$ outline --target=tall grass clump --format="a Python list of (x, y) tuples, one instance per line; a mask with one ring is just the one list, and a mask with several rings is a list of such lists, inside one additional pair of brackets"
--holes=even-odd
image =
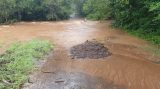
[(34, 69), (36, 61), (38, 61), (38, 59), (41, 59), (45, 55), (50, 52), (53, 47), (51, 43), (49, 41), (39, 40), (31, 40), (33, 41), (23, 42), (25, 43), (19, 42), (15, 43), (9, 48), (7, 50), (4, 54), (0, 55), (0, 89), (20, 89), (21, 85), (27, 80), (27, 75)]

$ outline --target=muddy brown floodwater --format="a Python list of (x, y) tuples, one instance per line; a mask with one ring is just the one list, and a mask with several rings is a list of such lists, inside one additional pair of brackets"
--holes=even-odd
[[(47, 61), (39, 71), (30, 76), (30, 80), (31, 84), (23, 88), (26, 89), (160, 89), (160, 65), (159, 65), (148, 60), (155, 59), (160, 59), (153, 56), (149, 53), (142, 50), (139, 46), (145, 46), (149, 45), (148, 43), (135, 37), (129, 35), (119, 30), (112, 29), (110, 26), (110, 21), (100, 23), (95, 21), (88, 21), (84, 22), (83, 20), (68, 20), (70, 21), (48, 22), (24, 22), (13, 24), (15, 25), (0, 26), (0, 41), (5, 45), (4, 48), (7, 47), (11, 43), (15, 41), (24, 41), (34, 39), (36, 38), (41, 39), (45, 39), (49, 40), (55, 44), (56, 46), (53, 53), (49, 57)], [(92, 59), (80, 60), (75, 60), (71, 59), (69, 51), (72, 46), (83, 43), (87, 40), (91, 40), (95, 39), (106, 46), (112, 54), (112, 55), (106, 58), (101, 59), (97, 60)], [(0, 50), (3, 52), (3, 49)]]

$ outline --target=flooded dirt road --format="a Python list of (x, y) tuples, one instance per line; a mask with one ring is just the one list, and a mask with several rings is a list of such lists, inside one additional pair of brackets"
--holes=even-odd
[[(126, 33), (119, 30), (112, 29), (110, 26), (110, 21), (103, 22), (101, 23), (93, 21), (89, 21), (85, 22), (82, 20), (69, 20), (71, 21), (49, 22), (23, 22), (8, 26), (0, 26), (0, 39), (1, 43), (5, 44), (4, 49), (11, 43), (15, 41), (24, 41), (34, 39), (36, 38), (41, 39), (45, 39), (49, 40), (55, 44), (56, 46), (53, 53), (49, 57), (47, 61), (39, 71), (30, 76), (30, 80), (28, 81), (32, 83), (22, 89), (160, 89), (160, 65), (159, 65), (148, 60), (154, 60), (156, 61), (160, 59), (152, 56), (150, 53), (144, 51), (139, 47), (144, 46), (148, 46), (147, 42), (128, 35)], [(96, 60), (92, 59), (83, 59), (75, 60), (71, 59), (70, 54), (70, 48), (75, 45), (80, 44), (87, 40), (91, 40), (95, 39), (101, 43), (102, 43), (108, 48), (112, 55), (106, 58)]]

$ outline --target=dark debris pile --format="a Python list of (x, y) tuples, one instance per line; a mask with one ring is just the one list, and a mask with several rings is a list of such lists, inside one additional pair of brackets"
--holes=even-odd
[(94, 40), (95, 41), (86, 41), (85, 43), (77, 45), (73, 47), (72, 46), (70, 53), (71, 51), (71, 56), (74, 60), (76, 58), (80, 58), (85, 59), (83, 58), (97, 59), (107, 57), (111, 55), (111, 54), (105, 46), (104, 48), (104, 45), (100, 43), (98, 43), (98, 42)]

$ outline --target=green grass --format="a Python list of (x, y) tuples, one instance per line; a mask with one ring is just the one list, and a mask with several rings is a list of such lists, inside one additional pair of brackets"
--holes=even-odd
[(134, 35), (148, 41), (155, 45), (160, 46), (160, 36), (148, 33), (149, 34), (144, 34), (143, 31), (139, 31), (138, 30), (136, 31), (135, 31), (131, 30), (133, 31), (127, 30), (128, 33), (132, 35)]
[(0, 42), (0, 48), (4, 47), (3, 46), (2, 42)]
[(42, 40), (33, 40), (31, 41), (25, 42), (23, 43), (19, 42), (15, 43), (9, 48), (7, 50), (5, 54), (0, 55), (0, 89), (20, 89), (21, 85), (25, 82), (27, 81), (27, 75), (35, 69), (35, 64), (38, 59), (43, 59), (41, 58), (52, 50), (53, 46), (50, 42)]
[(154, 47), (149, 46), (151, 47), (148, 46), (142, 46), (139, 48), (141, 48), (145, 51), (147, 51), (151, 53), (155, 56), (160, 56), (160, 48), (156, 47), (158, 48)]
[(142, 31), (128, 31), (130, 30), (126, 31), (130, 34), (138, 37), (148, 41), (153, 44), (154, 47), (150, 46), (151, 47), (140, 47), (146, 51), (150, 52), (154, 55), (156, 56), (160, 56), (160, 36), (154, 35), (149, 34), (149, 33), (144, 35), (143, 33), (142, 35)]

